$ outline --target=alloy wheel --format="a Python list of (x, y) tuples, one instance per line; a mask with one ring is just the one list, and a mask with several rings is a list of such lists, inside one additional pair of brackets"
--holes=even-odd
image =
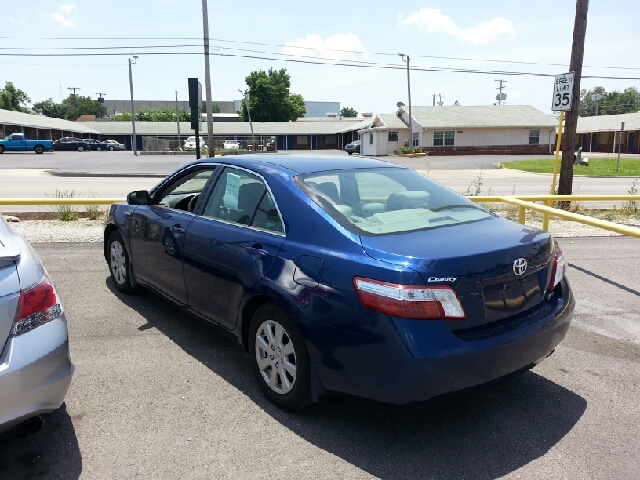
[(255, 348), (256, 359), (261, 376), (272, 391), (281, 395), (287, 394), (295, 386), (297, 368), (296, 353), (291, 338), (281, 324), (273, 320), (266, 320), (257, 328)]
[(114, 279), (119, 285), (123, 285), (126, 281), (126, 259), (124, 249), (121, 243), (117, 241), (112, 241), (110, 249), (110, 266)]

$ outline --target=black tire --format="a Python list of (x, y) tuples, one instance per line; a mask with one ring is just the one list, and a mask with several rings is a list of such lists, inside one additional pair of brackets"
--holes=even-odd
[[(305, 343), (295, 325), (288, 315), (278, 306), (274, 303), (268, 303), (257, 310), (252, 319), (249, 328), (249, 353), (252, 363), (253, 374), (260, 388), (266, 397), (277, 406), (286, 410), (296, 410), (308, 406), (311, 402), (311, 386), (310, 363)], [(264, 328), (271, 328), (266, 322), (272, 322), (274, 329), (279, 324), (284, 332), (282, 336), (286, 347), (289, 342), (293, 345), (293, 352), (280, 357), (281, 351), (272, 348), (274, 355), (261, 356), (267, 363), (273, 363), (278, 367), (278, 360), (283, 366), (285, 361), (295, 367), (295, 378), (289, 391), (285, 393), (279, 393), (270, 387), (259, 366), (258, 359), (266, 350), (256, 348), (258, 331), (264, 332)], [(283, 371), (290, 383), (292, 377), (283, 367), (274, 373), (274, 366), (268, 366), (265, 374), (277, 375), (275, 388), (278, 388), (277, 379), (281, 377)], [(280, 381), (281, 389), (285, 389), (284, 382)]]
[(6, 148), (2, 145), (0, 145), (0, 154), (4, 153), (5, 149)]
[(115, 147), (111, 146), (109, 146), (108, 149), (110, 151), (114, 151), (115, 149)]
[[(128, 253), (121, 235), (119, 231), (112, 232), (107, 241), (107, 261), (112, 280), (119, 291), (126, 293), (133, 293), (136, 289), (132, 283), (130, 263)], [(121, 252), (124, 259), (124, 264), (120, 263), (117, 258)]]
[(352, 152), (346, 152), (350, 155), (351, 155), (354, 153)]
[(41, 145), (36, 145), (34, 149), (34, 150), (36, 154), (42, 154), (44, 151), (44, 147)]

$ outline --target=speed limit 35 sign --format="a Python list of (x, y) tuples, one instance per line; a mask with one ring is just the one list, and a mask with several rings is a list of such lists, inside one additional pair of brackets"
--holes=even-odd
[(555, 76), (552, 106), (551, 111), (570, 111), (572, 107), (574, 78), (574, 72), (570, 72)]

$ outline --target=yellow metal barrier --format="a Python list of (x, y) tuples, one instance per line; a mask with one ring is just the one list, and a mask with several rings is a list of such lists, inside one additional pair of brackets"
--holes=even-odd
[[(543, 230), (548, 231), (549, 217), (556, 217), (589, 225), (629, 236), (640, 238), (640, 229), (622, 225), (607, 221), (558, 209), (552, 208), (553, 202), (560, 201), (640, 201), (640, 196), (636, 195), (524, 195), (520, 196), (476, 196), (466, 197), (471, 201), (479, 203), (506, 203), (518, 206), (518, 222), (524, 225), (526, 210), (538, 211), (543, 214)], [(120, 198), (0, 198), (0, 205), (107, 205), (124, 201)], [(535, 201), (544, 202), (545, 205), (536, 204)]]
[(0, 198), (0, 205), (36, 205), (40, 206), (51, 205), (108, 205), (124, 201), (124, 198), (55, 198)]
[[(640, 238), (640, 228), (636, 228), (618, 224), (611, 222), (554, 208), (551, 207), (555, 201), (640, 201), (640, 196), (634, 195), (527, 195), (514, 197), (508, 196), (503, 197), (493, 196), (480, 196), (466, 197), (470, 200), (479, 203), (506, 203), (518, 206), (518, 223), (525, 224), (525, 210), (534, 210), (543, 214), (543, 222), (542, 229), (547, 232), (550, 217), (558, 217), (567, 220), (589, 225), (633, 237)], [(545, 205), (533, 203), (535, 201), (543, 201)]]

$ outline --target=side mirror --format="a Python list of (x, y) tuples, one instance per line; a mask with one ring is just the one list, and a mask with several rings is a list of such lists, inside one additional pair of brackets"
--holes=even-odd
[(128, 194), (127, 198), (127, 202), (131, 205), (148, 205), (152, 202), (148, 191), (144, 190), (140, 191), (134, 191)]

